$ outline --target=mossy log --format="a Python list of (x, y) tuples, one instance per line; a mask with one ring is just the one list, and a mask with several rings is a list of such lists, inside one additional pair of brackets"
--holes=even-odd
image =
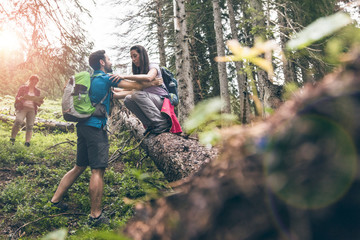
[(208, 163), (217, 156), (217, 151), (215, 148), (209, 149), (200, 144), (197, 140), (188, 138), (183, 136), (170, 133), (163, 133), (156, 136), (154, 135), (149, 135), (144, 138), (144, 128), (140, 121), (132, 114), (126, 108), (121, 101), (118, 101), (112, 112), (112, 115), (110, 119), (110, 127), (113, 132), (120, 131), (120, 127), (126, 126), (126, 129), (130, 129), (133, 136), (142, 144), (140, 145), (154, 162), (159, 170), (163, 172), (168, 181), (175, 181), (189, 176), (197, 172), (204, 164)]

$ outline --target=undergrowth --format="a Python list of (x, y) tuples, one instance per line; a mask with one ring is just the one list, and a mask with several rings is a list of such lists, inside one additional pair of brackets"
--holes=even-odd
[[(47, 132), (35, 127), (30, 148), (24, 147), (24, 131), (20, 131), (13, 146), (9, 140), (12, 123), (1, 123), (0, 128), (0, 230), (0, 239), (10, 238), (17, 230), (15, 238), (28, 239), (38, 239), (53, 231), (66, 228), (68, 239), (107, 239), (107, 237), (119, 239), (126, 239), (118, 232), (134, 214), (133, 206), (135, 201), (141, 201), (159, 197), (161, 193), (168, 190), (166, 181), (162, 173), (157, 170), (150, 158), (145, 159), (140, 168), (135, 168), (138, 150), (133, 151), (124, 157), (122, 161), (111, 163), (105, 173), (105, 184), (103, 201), (104, 211), (111, 219), (110, 224), (99, 228), (90, 229), (87, 224), (88, 216), (90, 209), (90, 203), (88, 190), (90, 174), (89, 168), (80, 176), (65, 196), (64, 201), (70, 205), (66, 215), (59, 214), (50, 204), (50, 200), (64, 174), (74, 166), (76, 155), (76, 146), (69, 143), (76, 143), (76, 133)], [(37, 117), (62, 121), (56, 117), (61, 110), (59, 106), (60, 101), (54, 101), (46, 100), (41, 108)], [(0, 99), (1, 113), (11, 113), (11, 97), (7, 96)], [(110, 137), (110, 154), (116, 150), (119, 144)]]

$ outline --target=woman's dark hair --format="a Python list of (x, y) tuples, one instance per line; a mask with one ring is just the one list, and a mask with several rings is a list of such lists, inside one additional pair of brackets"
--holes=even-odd
[(105, 61), (105, 50), (98, 50), (98, 51), (91, 53), (89, 57), (89, 64), (94, 71), (99, 70), (100, 70), (101, 67), (100, 62), (101, 59)]
[(130, 51), (135, 50), (136, 50), (139, 55), (140, 65), (138, 68), (133, 62), (132, 65), (132, 70), (133, 74), (147, 74), (149, 71), (149, 59), (148, 54), (144, 47), (140, 45), (135, 45), (130, 48)]

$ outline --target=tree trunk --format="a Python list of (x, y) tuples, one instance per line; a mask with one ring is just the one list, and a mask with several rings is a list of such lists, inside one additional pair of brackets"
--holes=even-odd
[[(287, 41), (289, 40), (289, 37), (290, 33), (288, 23), (287, 25), (286, 13), (285, 9), (281, 7), (279, 10), (278, 17), (279, 28), (280, 36), (280, 42), (282, 49), (285, 49)], [(294, 63), (292, 61), (292, 57), (287, 55), (286, 60), (284, 57), (283, 64), (283, 69), (285, 85), (287, 83), (296, 82), (296, 74), (294, 66), (293, 68)]]
[(271, 118), (250, 128), (234, 127), (223, 132), (223, 151), (218, 160), (211, 162), (179, 188), (176, 194), (143, 204), (137, 204), (135, 217), (127, 226), (124, 232), (135, 240), (160, 239), (205, 239), (209, 240), (216, 239), (232, 240), (239, 239), (255, 240), (302, 239), (360, 239), (360, 219), (356, 216), (360, 209), (358, 197), (360, 193), (360, 171), (359, 166), (360, 138), (360, 56), (346, 73), (330, 76), (322, 83), (315, 87), (309, 84), (291, 100), (281, 106)]
[[(212, 0), (213, 8), (214, 22), (214, 26), (216, 37), (216, 42), (217, 52), (218, 56), (225, 56), (225, 46), (223, 36), (222, 26), (221, 19), (221, 10), (219, 4), (219, 0)], [(229, 86), (227, 77), (226, 66), (226, 62), (218, 62), (219, 81), (220, 83), (220, 94), (221, 98), (224, 102), (223, 109), (222, 107), (222, 112), (226, 113), (230, 113), (231, 111), (230, 99), (229, 90)]]
[(159, 53), (160, 61), (160, 66), (166, 66), (166, 60), (165, 47), (164, 32), (165, 30), (163, 24), (162, 8), (163, 4), (162, 1), (164, 0), (156, 0), (156, 9), (157, 17), (156, 15), (157, 23), (157, 36)]
[(310, 68), (309, 60), (305, 57), (303, 56), (296, 60), (301, 68), (301, 72), (302, 78), (304, 84), (307, 83), (314, 83), (316, 82), (313, 76), (312, 70)]
[(173, 0), (174, 6), (174, 24), (176, 44), (175, 50), (176, 52), (176, 71), (177, 79), (179, 83), (179, 97), (180, 103), (178, 106), (178, 115), (180, 123), (183, 123), (190, 113), (190, 112), (194, 107), (193, 73), (192, 72), (189, 45), (187, 31), (185, 4), (185, 0)]
[(110, 123), (110, 128), (114, 131), (120, 131), (119, 126), (124, 126), (128, 129), (131, 129), (131, 134), (139, 141), (143, 140), (140, 145), (154, 162), (158, 169), (164, 173), (164, 175), (168, 181), (175, 181), (189, 176), (195, 173), (205, 164), (209, 162), (217, 156), (217, 151), (215, 148), (211, 149), (205, 148), (204, 146), (200, 145), (198, 141), (170, 133), (163, 133), (159, 135), (150, 135), (144, 138), (143, 134), (145, 129), (139, 120), (134, 115), (130, 113), (122, 103), (123, 102), (118, 102), (113, 112), (116, 113), (111, 116)]
[[(36, 117), (34, 125), (45, 129), (51, 131), (55, 131), (55, 130), (63, 132), (73, 132), (75, 128), (73, 123), (63, 122), (59, 122), (51, 120), (47, 120), (39, 118)], [(17, 117), (8, 115), (2, 114), (0, 114), (0, 120), (4, 122), (10, 123), (10, 124), (15, 121), (13, 120)]]
[[(240, 118), (242, 123), (245, 124), (250, 122), (249, 119), (250, 107), (249, 102), (249, 98), (247, 92), (247, 80), (246, 76), (247, 75), (242, 72), (243, 68), (243, 63), (239, 61), (235, 61), (235, 69), (236, 69), (239, 94), (240, 109), (241, 113), (240, 114)], [(232, 35), (232, 38), (236, 40), (237, 41), (239, 41), (238, 34), (238, 29), (236, 25), (235, 14), (232, 0), (226, 0), (229, 12), (230, 27)]]
[[(258, 113), (263, 117), (267, 117), (269, 115), (267, 109), (272, 109), (279, 106), (281, 101), (281, 86), (274, 85), (270, 80), (267, 73), (263, 70), (257, 67), (257, 88), (259, 100), (261, 101), (262, 107), (262, 113)], [(266, 31), (267, 27), (265, 21), (264, 12), (262, 2), (261, 0), (257, 0), (253, 1), (250, 1), (251, 8), (255, 9), (252, 15), (254, 25), (258, 28), (257, 36), (259, 36), (266, 40)]]
[[(265, 29), (266, 29), (263, 9), (262, 8), (262, 2), (258, 0), (251, 0), (253, 1), (249, 1), (250, 6), (253, 11), (251, 12), (251, 16), (253, 25), (253, 29), (256, 28), (254, 32), (254, 39), (258, 37), (261, 37), (264, 42), (266, 39)], [(256, 109), (262, 111), (257, 113), (262, 117), (265, 117), (265, 109), (266, 107), (264, 103), (266, 81), (268, 81), (268, 77), (265, 71), (257, 67), (254, 69), (258, 70), (255, 73), (257, 77), (256, 78), (257, 82), (256, 87), (257, 85), (257, 91), (258, 97), (261, 103), (262, 104), (261, 109)]]

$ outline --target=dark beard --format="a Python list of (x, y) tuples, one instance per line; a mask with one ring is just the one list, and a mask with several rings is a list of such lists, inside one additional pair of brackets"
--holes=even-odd
[(112, 73), (113, 71), (111, 67), (105, 67), (104, 69), (106, 73)]

